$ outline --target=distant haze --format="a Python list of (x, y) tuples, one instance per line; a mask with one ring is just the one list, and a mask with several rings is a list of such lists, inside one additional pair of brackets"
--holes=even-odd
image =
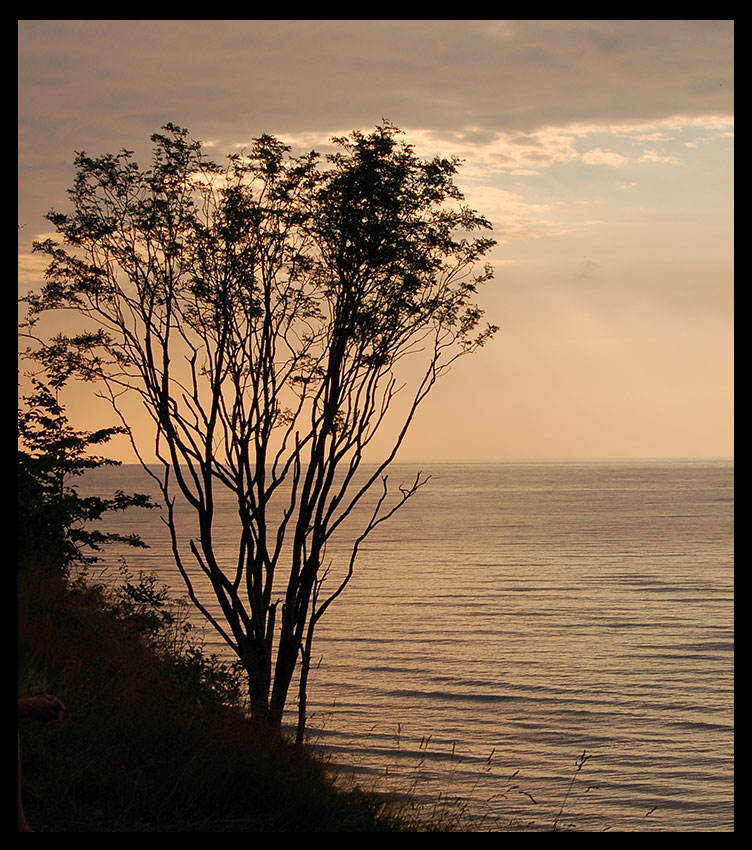
[[(325, 149), (331, 136), (391, 120), (422, 155), (459, 155), (466, 161), (458, 179), (469, 204), (491, 219), (498, 244), (491, 258), (497, 274), (479, 296), (488, 318), (502, 329), (480, 354), (461, 360), (422, 407), (399, 459), (477, 459), (731, 456), (733, 452), (733, 21), (406, 21), (269, 20), (257, 21), (19, 21), (19, 270), (21, 295), (40, 284), (43, 262), (29, 251), (32, 240), (52, 231), (44, 215), (50, 207), (65, 209), (75, 150), (98, 154), (129, 148), (146, 167), (150, 135), (168, 121), (187, 127), (217, 160), (265, 132), (280, 136), (296, 148)], [(65, 396), (74, 426), (90, 429), (116, 421), (87, 386), (71, 386)], [(134, 460), (123, 441), (111, 453)]]

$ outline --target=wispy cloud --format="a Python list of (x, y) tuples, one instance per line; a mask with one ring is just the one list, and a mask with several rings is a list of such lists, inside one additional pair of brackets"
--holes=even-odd
[(599, 147), (582, 154), (582, 161), (589, 165), (604, 165), (616, 167), (625, 165), (628, 161), (626, 157), (613, 151), (606, 150)]
[(638, 162), (645, 163), (665, 163), (674, 164), (678, 162), (678, 157), (672, 154), (662, 153), (654, 149), (646, 149), (643, 154), (639, 157)]

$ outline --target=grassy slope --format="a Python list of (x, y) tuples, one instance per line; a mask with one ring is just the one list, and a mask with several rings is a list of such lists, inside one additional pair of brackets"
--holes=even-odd
[(45, 728), (24, 720), (20, 727), (26, 817), (35, 831), (74, 832), (155, 831), (159, 832), (296, 831), (412, 831), (412, 827), (393, 818), (376, 795), (336, 791), (323, 765), (310, 752), (298, 752), (288, 743), (259, 734), (239, 712), (216, 707), (199, 690), (146, 647), (134, 626), (111, 615), (101, 595), (91, 590), (72, 592), (50, 577), (23, 573), (19, 585), (19, 696), (44, 690), (61, 698), (68, 709), (63, 723)]

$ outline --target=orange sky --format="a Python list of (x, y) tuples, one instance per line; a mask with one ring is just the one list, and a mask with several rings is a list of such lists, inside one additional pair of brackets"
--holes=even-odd
[[(305, 148), (324, 149), (330, 137), (356, 128), (368, 130), (385, 117), (403, 129), (420, 154), (459, 154), (466, 161), (458, 179), (470, 203), (494, 223), (496, 277), (481, 294), (488, 319), (502, 327), (494, 341), (477, 355), (461, 360), (425, 404), (400, 454), (400, 459), (505, 459), (730, 456), (733, 450), (733, 23), (722, 21), (21, 21), (19, 25), (19, 270), (21, 294), (40, 282), (41, 260), (30, 254), (30, 241), (51, 230), (43, 216), (50, 206), (64, 208), (75, 149), (95, 154), (127, 148), (145, 152), (150, 134), (168, 121), (187, 126), (216, 159), (266, 131)], [(69, 390), (70, 416), (80, 428), (113, 423), (112, 415), (79, 387)]]

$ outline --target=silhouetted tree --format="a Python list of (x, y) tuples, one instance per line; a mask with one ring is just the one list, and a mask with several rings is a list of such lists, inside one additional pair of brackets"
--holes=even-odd
[(97, 562), (103, 546), (117, 542), (141, 548), (145, 545), (138, 534), (123, 535), (116, 532), (105, 532), (93, 525), (107, 513), (125, 510), (130, 507), (156, 507), (145, 494), (127, 494), (118, 489), (110, 498), (81, 495), (73, 482), (87, 470), (108, 466), (120, 465), (118, 461), (91, 454), (91, 450), (107, 443), (116, 434), (125, 432), (121, 426), (89, 431), (77, 431), (71, 427), (58, 397), (58, 389), (35, 379), (32, 392), (23, 398), (18, 414), (18, 549), (19, 569), (42, 568), (55, 570), (65, 576), (73, 565), (85, 566)]
[[(495, 242), (472, 234), (491, 225), (465, 205), (453, 179), (459, 163), (453, 159), (420, 160), (389, 123), (372, 132), (334, 139), (337, 152), (322, 159), (315, 151), (298, 157), (273, 136), (260, 136), (245, 153), (230, 155), (222, 167), (209, 160), (186, 130), (169, 124), (152, 137), (154, 153), (152, 168), (141, 171), (130, 151), (94, 158), (78, 153), (71, 213), (49, 213), (61, 241), (46, 240), (35, 247), (50, 258), (43, 289), (27, 299), (31, 324), (47, 309), (70, 308), (93, 322), (87, 333), (74, 339), (60, 335), (39, 347), (35, 356), (49, 367), (62, 362), (89, 380), (101, 381), (117, 410), (122, 392), (138, 393), (155, 424), (157, 467), (146, 466), (161, 488), (176, 563), (193, 602), (242, 661), (248, 674), (252, 715), (279, 727), (296, 664), (301, 663), (298, 737), (305, 727), (305, 697), (315, 626), (350, 579), (359, 548), (368, 535), (426, 483), (422, 475), (390, 494), (386, 474), (421, 402), (452, 362), (483, 345), (496, 328), (479, 329), (482, 313), (472, 302), (477, 286), (491, 277), (490, 267), (474, 268)], [(351, 538), (350, 555), (340, 565), (327, 561), (326, 545), (376, 484), (379, 494)], [(221, 550), (215, 525), (217, 490), (231, 493), (238, 513), (233, 557), (227, 558), (228, 531), (222, 529)], [(175, 516), (175, 493), (195, 510), (199, 530), (187, 543), (193, 564), (188, 561)], [(375, 466), (362, 468), (364, 452), (387, 423), (394, 438)], [(205, 576), (222, 613), (211, 610), (194, 576)], [(392, 403), (407, 384), (410, 394), (400, 409)]]

